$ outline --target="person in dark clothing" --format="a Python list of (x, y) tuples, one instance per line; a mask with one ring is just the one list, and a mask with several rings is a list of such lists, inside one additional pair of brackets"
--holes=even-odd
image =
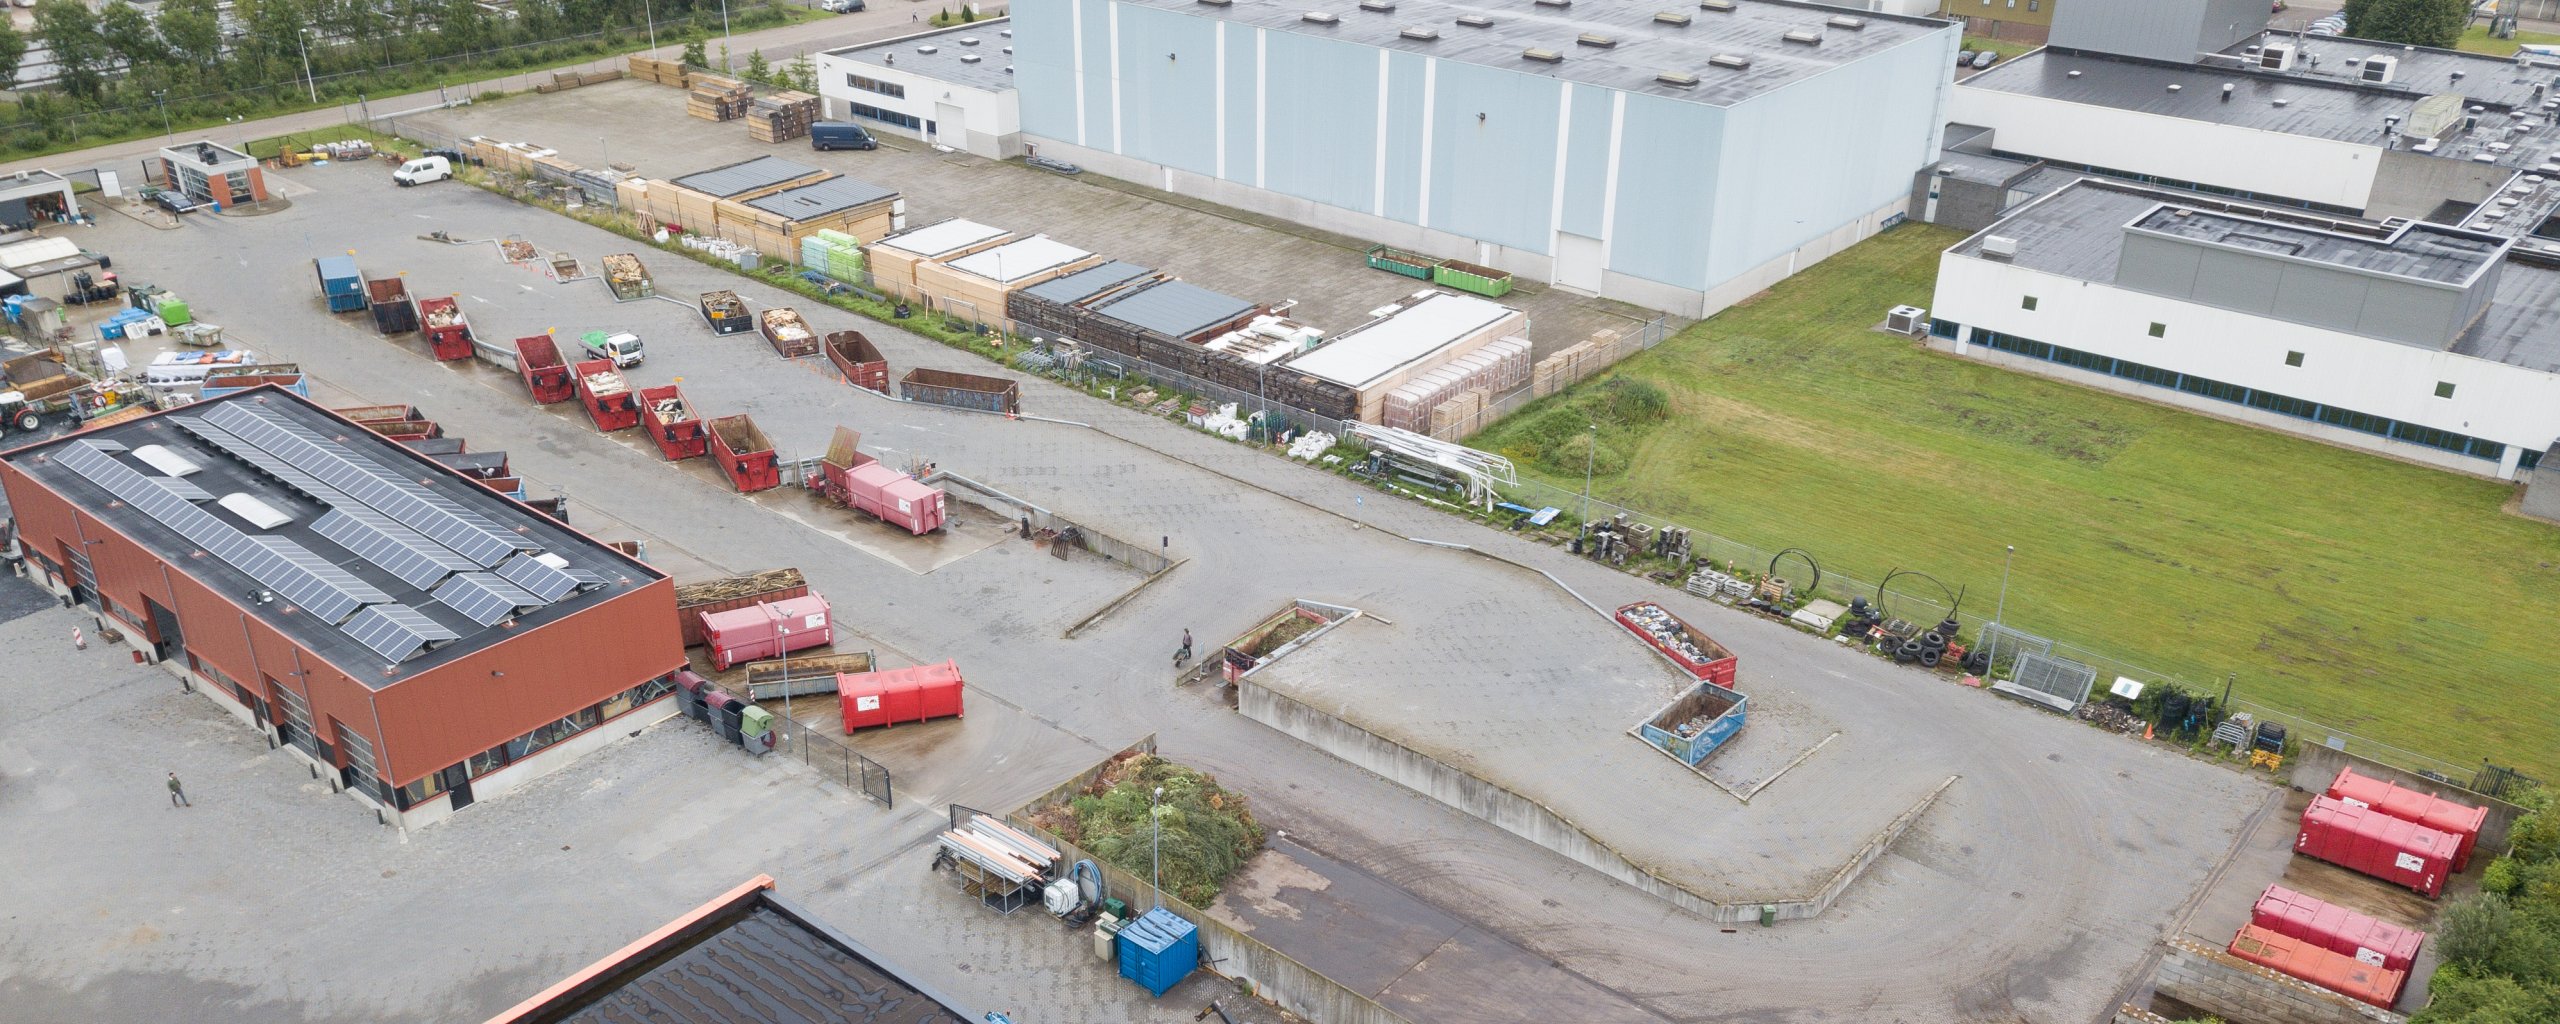
[(186, 796), (181, 782), (174, 772), (169, 772), (167, 784), (173, 807), (192, 807), (191, 803)]

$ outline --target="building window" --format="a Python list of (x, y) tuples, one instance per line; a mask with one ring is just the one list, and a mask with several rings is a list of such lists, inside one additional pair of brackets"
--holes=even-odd
[(511, 762), (521, 759), (600, 723), (601, 716), (598, 708), (590, 706), (507, 743), (506, 748), (507, 759)]
[(1947, 339), (1955, 339), (1961, 331), (1961, 325), (1955, 322), (1943, 319), (1933, 318), (1930, 324), (1930, 332), (1932, 336)]
[(390, 802), (385, 793), (386, 787), (378, 780), (379, 770), (375, 762), (370, 741), (333, 719), (340, 750), (344, 753), (346, 762), (342, 770), (342, 780), (349, 788)]
[(2442, 399), (2453, 399), (2456, 389), (2456, 385), (2450, 382), (2437, 382), (2434, 392), (2435, 397)]
[(2026, 296), (2022, 298), (2021, 309), (2028, 311), (2035, 311), (2038, 307), (2038, 299), (2034, 296)]
[(2040, 0), (2028, 0), (2028, 11), (2033, 12), (2040, 11)]
[(2285, 365), (2289, 367), (2300, 367), (2304, 365), (2304, 353), (2297, 351), (2288, 351), (2285, 357)]
[(859, 75), (847, 74), (847, 85), (855, 89), (874, 93), (890, 97), (903, 99), (906, 95), (905, 87), (901, 84), (884, 82)]
[(2545, 453), (2541, 450), (2527, 448), (2521, 452), (2518, 465), (2519, 471), (2534, 471)]
[(398, 807), (404, 811), (444, 792), (445, 788), (441, 772), (434, 772), (399, 789), (396, 800)]
[(2166, 328), (2165, 323), (2157, 322), (2153, 322), (2149, 324), (2148, 332), (2148, 336), (2156, 339), (2161, 338), (2165, 338)]
[(854, 116), (897, 125), (913, 130), (923, 130), (925, 122), (916, 116), (865, 104), (856, 103), (850, 105), (851, 112)]
[(473, 755), (465, 763), (468, 776), (475, 779), (505, 767), (508, 762), (505, 751), (505, 746), (501, 745), (479, 754)]
[(270, 679), (270, 688), (275, 697), (277, 710), (281, 712), (277, 725), (285, 740), (310, 755), (325, 761), (329, 759), (322, 751), (309, 706), (301, 694)]

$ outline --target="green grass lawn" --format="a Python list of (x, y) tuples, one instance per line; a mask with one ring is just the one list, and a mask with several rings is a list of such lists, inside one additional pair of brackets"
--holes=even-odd
[(2560, 34), (2518, 31), (2513, 39), (2498, 39), (2490, 37), (2486, 23), (2467, 27), (2456, 47), (2463, 51), (2501, 56), (2509, 56), (2517, 53), (2522, 45), (2560, 45)]
[[(1893, 304), (1929, 305), (1939, 251), (1961, 235), (1917, 224), (1892, 230), (1691, 328), (1618, 369), (1667, 391), (1673, 416), (1657, 425), (1604, 427), (1595, 495), (1765, 549), (1804, 547), (1834, 571), (1872, 581), (1901, 566), (1971, 587), (1967, 613), (1988, 615), (2007, 544), (2018, 548), (2006, 606), (2009, 623), (2203, 685), (2237, 672), (2238, 693), (2364, 736), (2467, 765), (2485, 757), (2552, 781), (2560, 769), (2560, 655), (2547, 630), (2560, 616), (2560, 528), (2502, 513), (2511, 485), (2436, 471), (1933, 353), (1870, 329)], [(1532, 405), (1469, 442), (1513, 457), (1523, 472), (1572, 490), (1582, 485), (1584, 449), (1559, 443), (1586, 429), (1595, 381)]]
[(1961, 43), (1960, 49), (1977, 51), (1988, 49), (1998, 53), (2002, 61), (2014, 58), (2037, 48), (2037, 44), (2032, 44), (2003, 40), (1966, 36)]

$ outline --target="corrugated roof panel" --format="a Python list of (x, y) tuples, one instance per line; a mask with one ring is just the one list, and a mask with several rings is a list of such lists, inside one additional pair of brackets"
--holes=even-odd
[(1207, 329), (1248, 316), (1256, 308), (1255, 304), (1172, 279), (1092, 307), (1094, 312), (1174, 338), (1187, 339)]
[(748, 206), (796, 220), (804, 220), (893, 199), (900, 195), (897, 191), (852, 178), (839, 176), (813, 184), (745, 201)]
[(1104, 292), (1111, 288), (1153, 273), (1151, 269), (1123, 261), (1112, 261), (1096, 267), (1057, 278), (1024, 289), (1022, 293), (1053, 303), (1070, 304)]
[(926, 257), (939, 256), (1006, 235), (1006, 231), (967, 220), (954, 218), (885, 238), (877, 244)]
[(765, 156), (688, 175), (673, 180), (677, 186), (721, 198), (733, 196), (819, 173), (822, 169), (771, 156)]
[(1092, 257), (1089, 251), (1043, 236), (1034, 236), (969, 255), (953, 261), (949, 265), (953, 269), (1002, 283), (1009, 282)]

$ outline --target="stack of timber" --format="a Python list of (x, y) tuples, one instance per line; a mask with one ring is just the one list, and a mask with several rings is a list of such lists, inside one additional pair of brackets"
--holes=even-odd
[(552, 82), (535, 85), (537, 93), (550, 93), (618, 80), (625, 76), (622, 70), (606, 70), (583, 74), (567, 72), (554, 72)]
[(503, 142), (475, 135), (463, 143), (461, 151), (465, 157), (492, 169), (521, 176), (529, 176), (535, 173), (535, 161), (540, 160), (554, 160), (557, 156), (557, 150), (521, 142)]
[(659, 59), (641, 55), (633, 55), (627, 60), (630, 77), (661, 84), (685, 88), (689, 86), (689, 75), (681, 61)]
[(752, 102), (752, 89), (745, 83), (735, 79), (709, 75), (692, 76), (686, 109), (690, 116), (713, 121), (727, 121), (745, 116)]
[(795, 91), (783, 91), (773, 95), (754, 99), (746, 115), (749, 135), (753, 141), (775, 143), (806, 137), (812, 125), (818, 120), (819, 99), (809, 94)]

